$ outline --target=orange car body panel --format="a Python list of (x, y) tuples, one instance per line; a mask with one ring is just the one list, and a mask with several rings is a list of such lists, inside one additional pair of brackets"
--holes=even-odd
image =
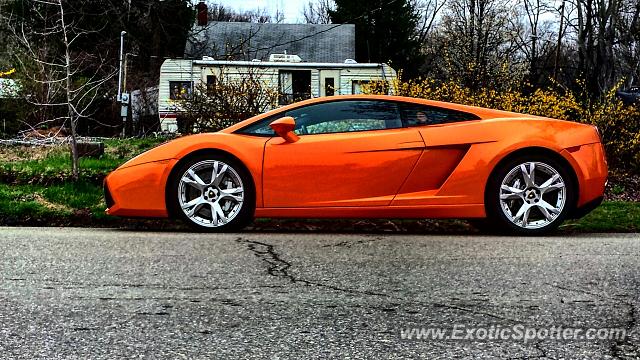
[(424, 148), (424, 143), (418, 131), (412, 128), (349, 133), (323, 134), (311, 136), (301, 136), (298, 142), (288, 143), (279, 138), (273, 138), (267, 142), (264, 155), (263, 188), (269, 190), (264, 192), (264, 207), (316, 207), (339, 206), (384, 206), (389, 205), (405, 179), (413, 168)]
[[(484, 217), (484, 189), (491, 172), (502, 159), (519, 149), (535, 147), (548, 149), (562, 156), (572, 167), (578, 180), (578, 207), (602, 196), (607, 176), (606, 160), (598, 135), (592, 126), (508, 112), (426, 100), (400, 97), (355, 95), (312, 99), (267, 112), (216, 133), (186, 136), (164, 144), (129, 161), (108, 176), (104, 182), (116, 204), (106, 210), (108, 214), (123, 216), (166, 217), (165, 191), (170, 174), (177, 163), (194, 152), (213, 149), (225, 152), (241, 161), (250, 172), (256, 191), (256, 217), (322, 217), (475, 218)], [(303, 135), (295, 142), (285, 142), (281, 137), (264, 137), (237, 134), (236, 131), (254, 122), (300, 106), (341, 99), (374, 99), (424, 104), (473, 113), (482, 119), (448, 124), (346, 133)]]

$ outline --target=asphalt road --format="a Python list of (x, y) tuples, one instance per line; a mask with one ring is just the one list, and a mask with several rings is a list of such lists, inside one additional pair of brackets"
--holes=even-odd
[[(0, 228), (0, 359), (62, 358), (105, 359), (128, 358), (268, 358), (273, 359), (354, 358), (582, 358), (639, 358), (640, 234), (595, 234), (566, 237), (528, 238), (464, 236), (364, 235), (251, 233), (217, 235), (168, 232), (138, 232), (119, 230), (36, 228)], [(474, 329), (511, 328), (519, 324), (529, 330), (555, 326), (582, 328), (620, 328), (628, 333), (624, 340), (561, 340), (548, 338), (529, 340), (404, 340), (401, 333), (412, 328)]]

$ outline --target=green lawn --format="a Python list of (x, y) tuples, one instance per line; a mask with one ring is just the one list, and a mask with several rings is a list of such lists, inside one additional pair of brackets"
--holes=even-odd
[(576, 221), (568, 222), (562, 225), (561, 229), (587, 232), (636, 232), (640, 231), (640, 203), (636, 202), (608, 201), (610, 202), (605, 202), (585, 217)]

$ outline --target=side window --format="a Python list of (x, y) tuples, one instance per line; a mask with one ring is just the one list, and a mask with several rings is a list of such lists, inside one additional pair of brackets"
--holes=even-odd
[(413, 126), (432, 125), (474, 120), (479, 120), (480, 118), (474, 114), (448, 109), (430, 106), (415, 104), (404, 103), (400, 105), (400, 111), (404, 125), (407, 126)]
[(402, 125), (396, 104), (392, 102), (378, 101), (336, 101), (334, 102), (322, 103), (308, 106), (288, 111), (285, 116), (292, 116), (296, 121), (296, 128), (295, 132), (300, 135), (365, 131), (398, 128), (402, 127)]
[(270, 123), (280, 117), (291, 116), (296, 120), (296, 127), (295, 132), (300, 135), (335, 133), (402, 128), (402, 123), (396, 103), (384, 101), (353, 101), (347, 100), (322, 103), (306, 106), (275, 115), (250, 125), (238, 131), (238, 133), (261, 136), (276, 136), (269, 126)]
[(238, 133), (243, 134), (261, 136), (276, 136), (275, 132), (269, 127), (270, 123), (279, 118), (285, 116), (285, 115), (281, 113), (276, 115), (272, 116), (266, 118), (251, 124), (237, 131)]

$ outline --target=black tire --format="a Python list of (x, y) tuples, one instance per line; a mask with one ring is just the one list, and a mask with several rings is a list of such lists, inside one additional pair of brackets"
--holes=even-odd
[[(484, 231), (520, 235), (541, 235), (548, 234), (556, 230), (561, 224), (572, 212), (575, 207), (577, 196), (577, 188), (572, 171), (568, 164), (553, 157), (542, 154), (534, 154), (530, 155), (523, 155), (512, 158), (500, 164), (492, 173), (488, 181), (485, 193), (485, 207), (488, 218), (482, 222)], [(547, 165), (559, 174), (564, 185), (565, 192), (564, 201), (561, 211), (547, 224), (538, 228), (526, 228), (519, 224), (515, 224), (507, 215), (503, 209), (500, 198), (502, 182), (517, 167), (524, 163), (533, 163), (540, 164), (535, 166)], [(544, 196), (555, 196), (553, 190), (539, 197), (542, 201)], [(531, 207), (536, 210), (544, 216), (537, 205)], [(538, 176), (538, 172), (534, 172), (534, 178)], [(524, 204), (525, 200), (513, 200), (520, 201)], [(540, 185), (538, 180), (535, 185)], [(520, 206), (516, 201), (515, 206)]]
[[(255, 208), (255, 187), (250, 173), (240, 161), (228, 155), (213, 152), (209, 153), (204, 153), (192, 156), (180, 162), (172, 172), (167, 184), (166, 193), (166, 201), (168, 212), (170, 217), (178, 219), (189, 225), (193, 229), (200, 232), (225, 232), (241, 230), (253, 220)], [(180, 196), (187, 196), (179, 191), (182, 177), (186, 175), (187, 171), (197, 164), (214, 161), (224, 163), (234, 170), (237, 177), (242, 181), (243, 197), (242, 203), (234, 213), (234, 218), (223, 224), (206, 226), (202, 223), (198, 221), (199, 216), (193, 218), (188, 216), (180, 205)], [(203, 198), (205, 191), (201, 190), (187, 190), (188, 185), (183, 185), (185, 192), (190, 191), (200, 191)], [(206, 213), (203, 205), (196, 213)], [(213, 207), (209, 207), (209, 216), (213, 216)], [(208, 181), (213, 182), (213, 175), (208, 175), (212, 178)], [(204, 180), (207, 174), (201, 174)]]

